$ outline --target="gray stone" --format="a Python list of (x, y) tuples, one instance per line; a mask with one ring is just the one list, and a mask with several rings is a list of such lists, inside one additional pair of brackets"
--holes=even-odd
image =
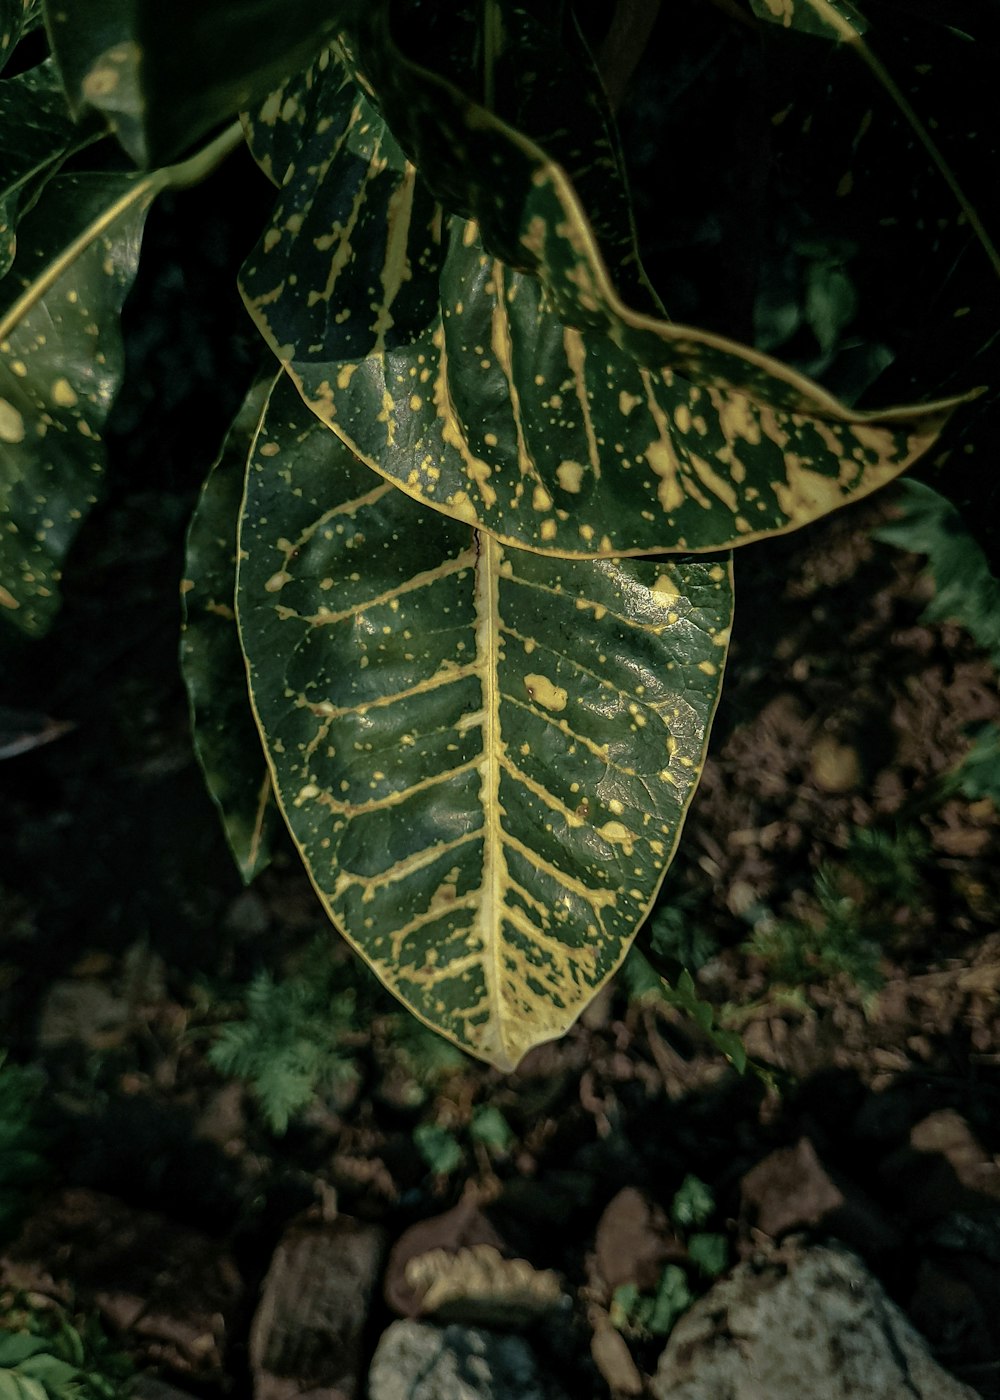
[(442, 1329), (426, 1323), (408, 1320), (393, 1323), (381, 1337), (369, 1371), (368, 1400), (563, 1400), (560, 1393), (539, 1372), (536, 1359), (528, 1343), (520, 1337), (452, 1324)]
[(927, 1345), (854, 1254), (840, 1247), (804, 1247), (791, 1243), (774, 1253), (745, 1262), (717, 1284), (678, 1322), (660, 1359), (650, 1392), (658, 1400), (826, 1400), (978, 1400), (978, 1394), (943, 1371), (928, 1353)]
[(354, 1400), (363, 1374), (362, 1347), (369, 1306), (384, 1248), (384, 1233), (376, 1226), (341, 1215), (330, 1221), (304, 1220), (287, 1229), (272, 1259), (251, 1328), (249, 1352), (256, 1400)]

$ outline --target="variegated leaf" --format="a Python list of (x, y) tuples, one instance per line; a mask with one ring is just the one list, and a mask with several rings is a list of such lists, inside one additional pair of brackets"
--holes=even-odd
[(39, 22), (39, 0), (0, 0), (0, 70), (2, 70), (21, 37)]
[(230, 0), (176, 0), (166, 5), (144, 0), (45, 0), (48, 30), (73, 111), (98, 111), (139, 166), (150, 167), (176, 158), (200, 138), (306, 64), (350, 13), (353, 0), (257, 0), (251, 5)]
[[(502, 542), (567, 557), (714, 550), (798, 527), (892, 479), (932, 444), (956, 400), (875, 414), (854, 412), (778, 361), (724, 339), (627, 310), (611, 287), (582, 210), (559, 167), (537, 163), (524, 236), (537, 253), (539, 278), (511, 271), (481, 249), (476, 225), (453, 217), (443, 226), (418, 176), (363, 93), (346, 85), (342, 64), (328, 56), (292, 96), (274, 97), (253, 124), (260, 153), (287, 174), (276, 219), (243, 270), (242, 287), (251, 312), (312, 409), (369, 465), (436, 510), (486, 529)], [(290, 158), (292, 132), (305, 143), (306, 158)], [(312, 154), (319, 138), (329, 155)]]
[(124, 365), (118, 315), (137, 266), (142, 227), (157, 186), (153, 179), (111, 173), (59, 176), (52, 180), (35, 210), (22, 222), (15, 265), (0, 285), (0, 500), (4, 524), (0, 533), (0, 603), (17, 626), (30, 633), (45, 632), (58, 606), (58, 583), (65, 554), (99, 492), (104, 469), (101, 431), (121, 380)]
[(16, 262), (0, 284), (0, 500), (3, 522), (0, 532), (0, 607), (25, 632), (44, 633), (58, 608), (58, 586), (63, 560), (87, 512), (97, 500), (104, 472), (103, 425), (121, 381), (124, 366), (119, 316), (137, 267), (143, 225), (151, 201), (165, 186), (183, 187), (207, 173), (242, 139), (237, 123), (187, 161), (143, 176), (109, 172), (55, 176), (46, 186), (37, 205), (20, 226)]
[(235, 613), (236, 543), (247, 459), (270, 388), (270, 380), (261, 380), (250, 389), (204, 485), (188, 530), (182, 598), (184, 617), (181, 645), (181, 668), (190, 701), (195, 748), (209, 792), (220, 812), (228, 842), (246, 885), (269, 863), (276, 811), (271, 792), (271, 783), (249, 702), (245, 664), (240, 646)]
[(57, 73), (52, 62), (48, 61), (15, 77), (0, 81), (0, 279), (6, 274), (13, 260), (16, 244), (15, 229), (18, 218), (25, 214), (36, 200), (47, 178), (54, 174), (63, 160), (73, 152), (93, 143), (101, 133), (77, 125), (70, 116)]
[(507, 1069), (532, 1046), (562, 1033), (620, 963), (669, 863), (700, 768), (722, 677), (732, 606), (729, 561), (558, 561), (514, 550), (420, 506), (360, 465), (283, 383), (273, 393), (249, 465), (241, 534), (237, 607), (252, 696), (282, 810), (330, 915), (380, 977), (421, 1019), (467, 1050)]
[(838, 41), (865, 33), (868, 26), (864, 16), (849, 0), (750, 0), (751, 7), (757, 16), (788, 28), (792, 28)]

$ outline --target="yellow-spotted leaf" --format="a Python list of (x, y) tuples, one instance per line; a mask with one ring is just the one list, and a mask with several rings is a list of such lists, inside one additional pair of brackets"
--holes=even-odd
[(353, 37), (342, 37), (341, 52), (406, 152), (445, 209), (479, 222), (485, 248), (512, 267), (536, 271), (539, 251), (524, 236), (524, 208), (543, 169), (559, 169), (586, 215), (589, 230), (620, 297), (636, 309), (663, 313), (641, 269), (617, 132), (603, 83), (570, 7), (547, 5), (536, 7), (491, 5), (471, 11), (466, 29), (440, 14), (406, 26), (391, 5), (366, 5), (356, 20)]
[(354, 0), (207, 0), (173, 0), (169, 4), (138, 0), (44, 0), (48, 30), (70, 102), (75, 112), (98, 111), (139, 166), (150, 167), (175, 159), (195, 142), (306, 64), (350, 13)]
[(752, 10), (760, 18), (791, 28), (839, 41), (854, 35), (864, 34), (868, 26), (864, 17), (856, 7), (847, 0), (750, 0)]
[(250, 459), (240, 537), (237, 608), (253, 701), (282, 811), (330, 916), (389, 988), (426, 1023), (477, 1056), (509, 1070), (532, 1046), (561, 1034), (619, 965), (663, 878), (697, 780), (721, 681), (732, 610), (730, 561), (552, 561), (499, 543), (416, 503), (362, 466), (282, 382), (271, 399)]
[(40, 8), (38, 0), (0, 0), (0, 70), (2, 70), (22, 36), (38, 24), (40, 17)]
[[(630, 311), (617, 299), (573, 191), (558, 167), (538, 165), (527, 232), (539, 257), (538, 277), (513, 271), (484, 251), (474, 222), (436, 217), (421, 182), (363, 92), (346, 84), (342, 65), (331, 60), (317, 66), (295, 100), (275, 101), (253, 129), (267, 128), (274, 166), (289, 171), (275, 222), (243, 270), (242, 287), (251, 313), (311, 407), (370, 466), (434, 509), (485, 529), (503, 542), (565, 557), (711, 551), (799, 527), (891, 480), (933, 443), (956, 400), (874, 414), (853, 412), (809, 380), (769, 357), (710, 334)], [(321, 134), (331, 158), (291, 160), (287, 124), (312, 151), (310, 129)]]
[(16, 244), (15, 231), (18, 217), (27, 212), (36, 200), (47, 178), (54, 174), (68, 155), (94, 142), (101, 133), (75, 123), (69, 113), (57, 73), (51, 61), (47, 61), (15, 77), (0, 81), (0, 278), (5, 275), (13, 260)]
[(241, 272), (241, 288), (254, 317), (266, 326), (270, 341), (294, 354), (299, 346), (313, 346), (317, 355), (335, 343), (337, 359), (352, 360), (411, 339), (433, 320), (437, 307), (443, 212), (413, 171), (388, 129), (376, 116), (341, 63), (327, 49), (314, 66), (272, 95), (246, 122), (249, 146), (265, 173), (282, 188), (270, 225)]
[(136, 270), (143, 223), (156, 186), (151, 178), (109, 173), (58, 176), (49, 183), (38, 205), (21, 224), (14, 266), (0, 285), (0, 588), (0, 605), (13, 622), (29, 633), (43, 633), (57, 610), (62, 562), (87, 512), (97, 499), (105, 467), (101, 431), (121, 380), (124, 365), (118, 315)]
[(247, 458), (267, 398), (271, 381), (263, 379), (251, 388), (227, 435), (223, 448), (205, 483), (188, 530), (182, 594), (184, 617), (181, 645), (181, 667), (190, 702), (195, 749), (211, 796), (219, 810), (226, 836), (245, 884), (249, 884), (270, 860), (272, 835), (277, 813), (272, 799), (270, 778), (249, 703), (246, 670), (240, 646), (235, 613), (236, 545)]
[(64, 558), (86, 514), (98, 498), (104, 471), (103, 426), (122, 379), (123, 355), (119, 316), (136, 271), (145, 216), (154, 197), (167, 186), (182, 187), (206, 175), (243, 137), (237, 123), (187, 161), (143, 176), (111, 172), (59, 175), (48, 182), (37, 204), (19, 226), (17, 254), (13, 266), (0, 283), (0, 612), (28, 633), (44, 633), (58, 608), (58, 585)]

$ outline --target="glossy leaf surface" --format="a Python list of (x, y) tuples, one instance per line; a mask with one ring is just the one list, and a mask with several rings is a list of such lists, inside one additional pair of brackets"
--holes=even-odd
[(26, 211), (37, 197), (47, 176), (55, 173), (62, 161), (72, 152), (92, 143), (98, 134), (77, 126), (69, 113), (56, 70), (49, 60), (37, 67), (15, 77), (0, 81), (0, 278), (6, 274), (14, 257), (16, 242), (15, 230), (18, 217)]
[[(437, 217), (419, 178), (360, 89), (350, 92), (339, 64), (328, 59), (296, 90), (272, 99), (251, 127), (257, 154), (285, 184), (274, 222), (248, 261), (241, 283), (251, 312), (309, 404), (368, 464), (435, 509), (486, 529), (503, 542), (567, 557), (714, 550), (798, 527), (890, 480), (931, 445), (955, 401), (873, 414), (853, 412), (780, 362), (723, 338), (629, 310), (612, 287), (585, 215), (561, 169), (538, 156), (521, 218), (521, 244), (535, 255), (538, 277), (512, 271), (483, 252), (475, 223)], [(304, 157), (287, 158), (294, 140), (304, 141)], [(384, 230), (375, 242), (364, 236), (370, 226)]]
[(511, 549), (417, 504), (366, 469), (308, 412), (286, 382), (272, 396), (249, 466), (241, 534), (237, 608), (254, 704), (282, 810), (321, 897), (336, 923), (382, 979), (420, 1018), (467, 1050), (506, 1069), (533, 1045), (561, 1034), (618, 966), (663, 877), (696, 783), (721, 682), (733, 602), (728, 561), (559, 561)]
[(0, 603), (17, 625), (31, 634), (45, 631), (58, 605), (58, 584), (63, 560), (85, 514), (97, 499), (104, 468), (101, 430), (121, 380), (124, 362), (118, 316), (136, 269), (144, 219), (157, 185), (150, 179), (115, 174), (57, 175), (21, 226), (17, 259), (0, 287), (0, 507)]
[(308, 63), (347, 15), (352, 4), (327, 0), (210, 0), (210, 4), (184, 0), (165, 5), (156, 0), (46, 0), (49, 33), (71, 103), (78, 114), (90, 108), (100, 112), (138, 165), (149, 167), (177, 157), (194, 142)]
[(269, 862), (272, 831), (277, 814), (271, 795), (271, 783), (249, 702), (245, 664), (240, 647), (235, 611), (236, 543), (247, 459), (269, 390), (269, 381), (262, 381), (250, 390), (204, 485), (188, 531), (183, 586), (184, 625), (181, 646), (181, 666), (190, 701), (195, 748), (210, 793), (222, 817), (225, 833), (245, 884), (249, 884)]
[(750, 0), (751, 7), (757, 16), (785, 27), (839, 41), (849, 38), (852, 32), (857, 35), (864, 34), (868, 28), (867, 21), (857, 7), (848, 0)]
[(2, 70), (23, 34), (38, 23), (39, 0), (0, 0), (0, 70)]

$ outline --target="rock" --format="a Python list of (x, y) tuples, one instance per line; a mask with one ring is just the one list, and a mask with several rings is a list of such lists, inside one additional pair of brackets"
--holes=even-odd
[(0, 1259), (0, 1282), (12, 1288), (41, 1293), (84, 1308), (97, 1308), (115, 1329), (131, 1333), (131, 1339), (151, 1362), (205, 1379), (221, 1374), (228, 1322), (239, 1303), (243, 1284), (231, 1258), (221, 1244), (160, 1214), (136, 1210), (116, 1198), (76, 1187), (57, 1192), (42, 1203)]
[(884, 1186), (891, 1191), (898, 1208), (906, 1212), (913, 1222), (926, 1227), (952, 1212), (974, 1212), (992, 1207), (1000, 1196), (1000, 1163), (982, 1147), (961, 1115), (951, 1108), (930, 1112), (912, 1126), (907, 1144), (884, 1158), (879, 1168), (879, 1176)]
[(609, 1297), (618, 1286), (631, 1283), (646, 1292), (655, 1290), (666, 1262), (680, 1262), (687, 1258), (686, 1249), (672, 1229), (663, 1209), (634, 1187), (626, 1187), (613, 1198), (605, 1209), (597, 1225), (595, 1237), (594, 1268)]
[(363, 1334), (384, 1248), (384, 1235), (378, 1227), (341, 1216), (329, 1221), (307, 1221), (288, 1228), (272, 1258), (250, 1332), (250, 1358), (255, 1400), (285, 1400), (308, 1396), (312, 1400), (352, 1400), (360, 1388)]
[(655, 1400), (827, 1400), (976, 1400), (978, 1394), (946, 1373), (931, 1357), (923, 1340), (854, 1254), (840, 1247), (802, 1247), (793, 1244), (740, 1265), (699, 1300), (674, 1328), (650, 1388)]
[(776, 1150), (755, 1165), (741, 1180), (741, 1218), (745, 1229), (752, 1227), (775, 1240), (791, 1232), (819, 1226), (866, 1253), (892, 1248), (899, 1243), (897, 1232), (875, 1203), (853, 1183), (837, 1181), (822, 1164), (810, 1139), (804, 1137), (793, 1147)]
[(103, 982), (91, 979), (66, 979), (53, 982), (43, 1002), (38, 1031), (38, 1043), (44, 1050), (71, 1043), (78, 1043), (90, 1050), (106, 1050), (120, 1045), (125, 1037), (129, 1015), (129, 1004), (122, 998), (116, 997)]
[(821, 791), (833, 794), (846, 793), (858, 787), (862, 776), (860, 759), (857, 751), (853, 746), (838, 742), (833, 736), (822, 734), (814, 741), (810, 753), (811, 774), (816, 785)]
[(595, 1364), (614, 1395), (630, 1397), (642, 1395), (644, 1388), (642, 1376), (621, 1333), (605, 1319), (594, 1329), (590, 1349)]
[(931, 1113), (913, 1126), (910, 1135), (910, 1146), (919, 1153), (936, 1153), (945, 1159), (954, 1172), (959, 1183), (968, 1190), (1000, 1200), (1000, 1159), (990, 1156), (976, 1138), (965, 1119), (953, 1108), (945, 1108)]
[(368, 1400), (563, 1400), (562, 1393), (540, 1374), (534, 1353), (524, 1338), (455, 1325), (442, 1328), (411, 1320), (394, 1322), (381, 1337), (372, 1362), (368, 1380)]

